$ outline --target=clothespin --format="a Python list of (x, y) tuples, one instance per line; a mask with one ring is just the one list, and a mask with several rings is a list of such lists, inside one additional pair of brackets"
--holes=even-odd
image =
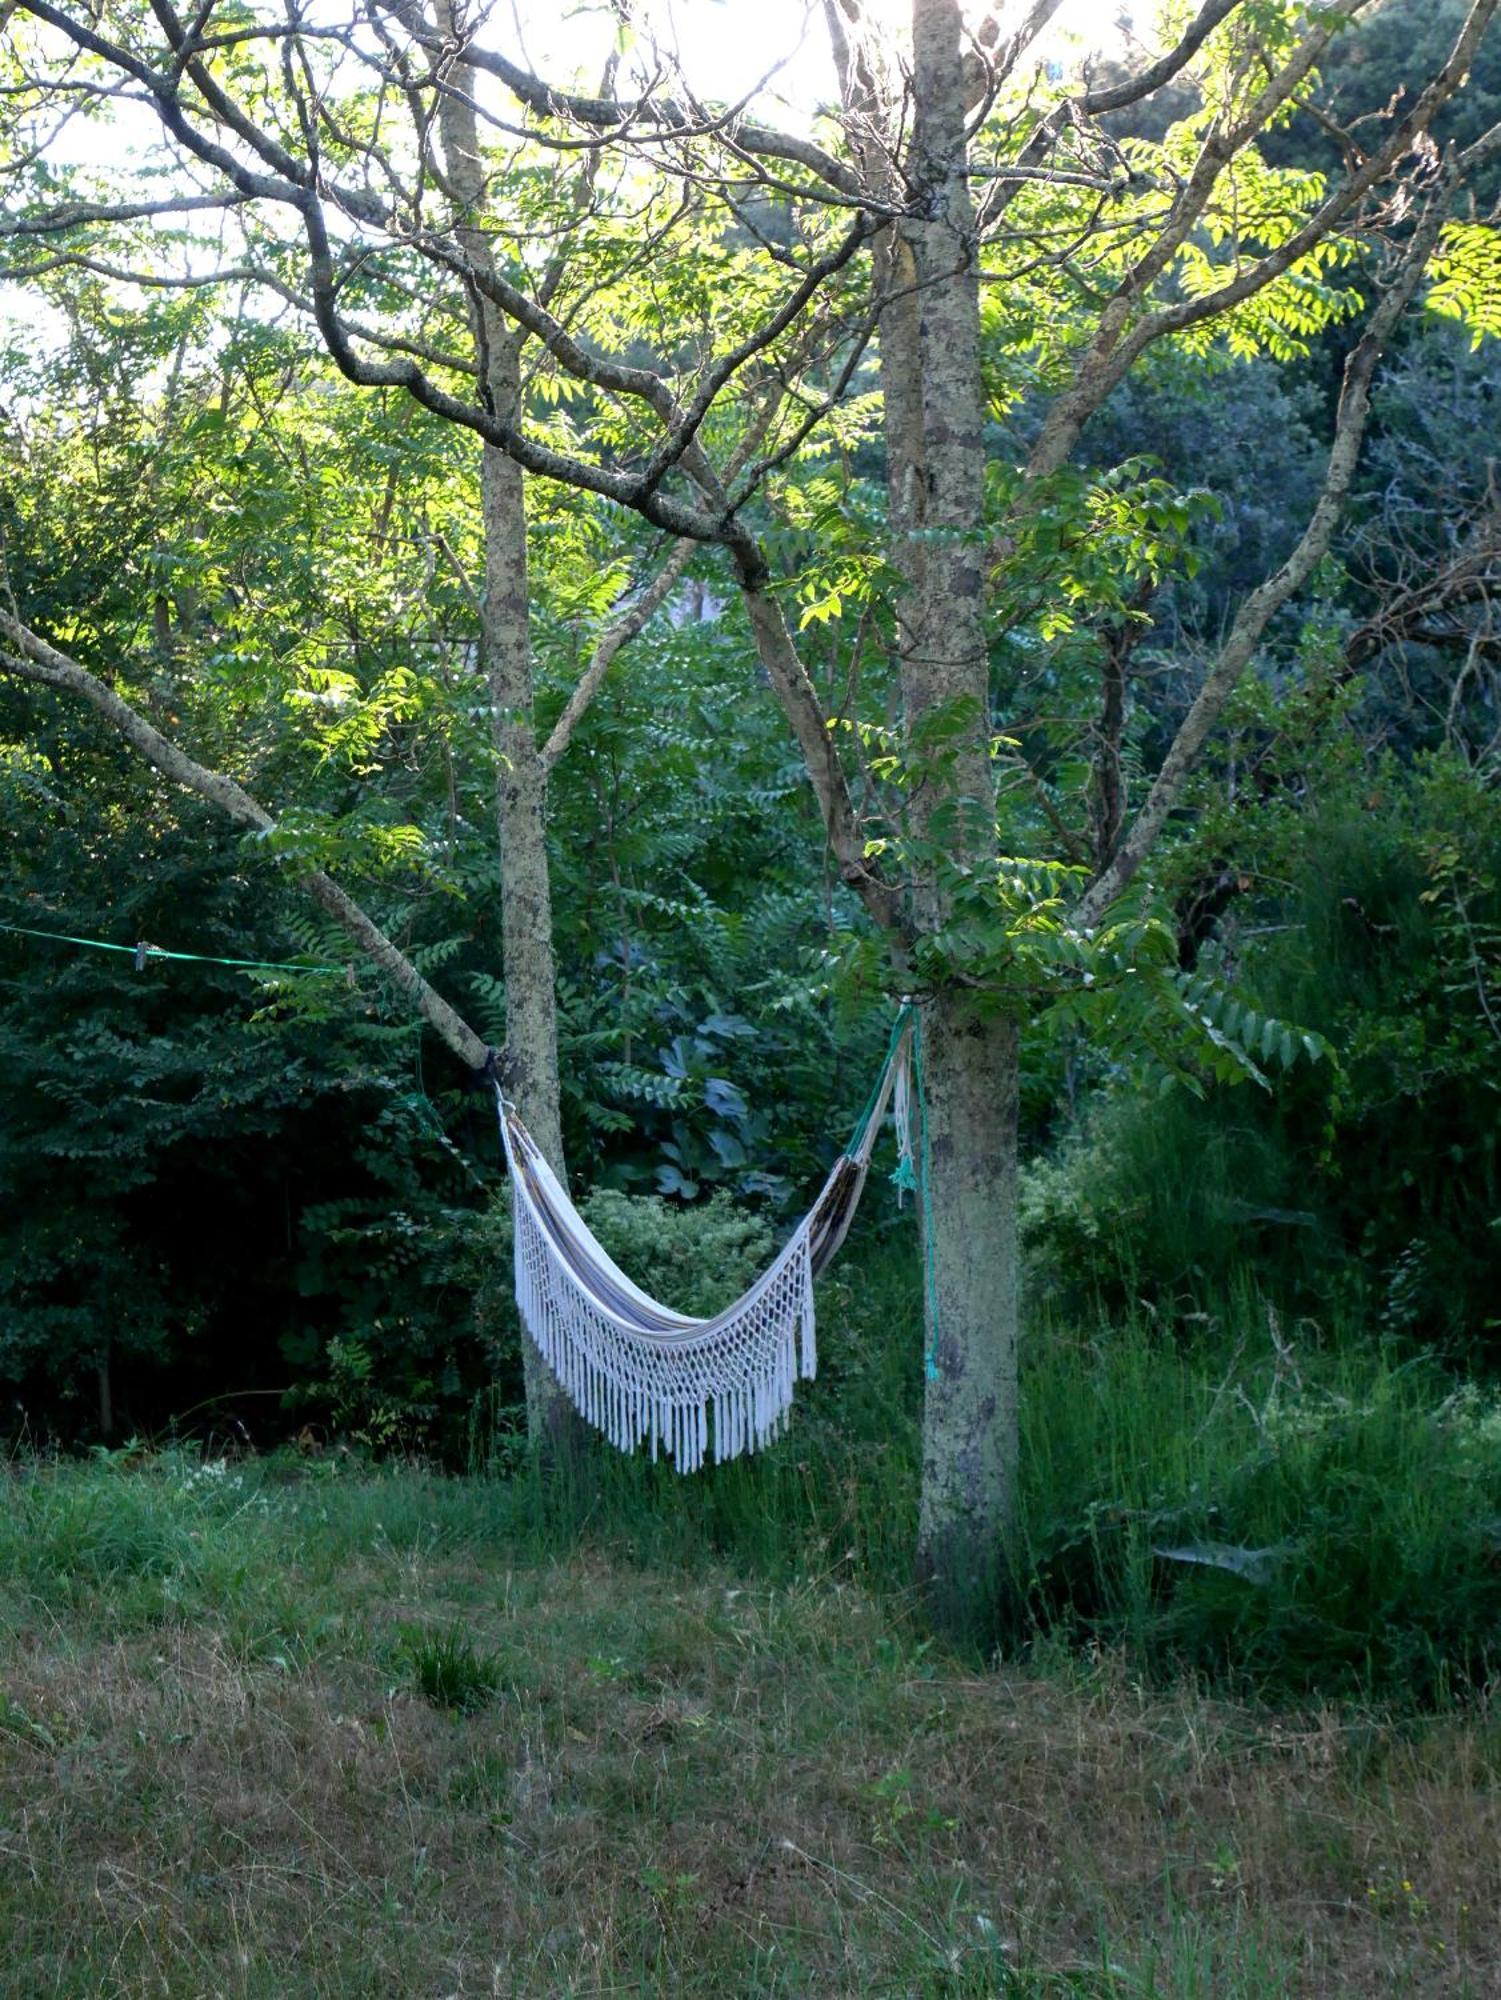
[(148, 955), (150, 948), (145, 941), (138, 941), (135, 950), (133, 965), (135, 971), (140, 972), (145, 969)]

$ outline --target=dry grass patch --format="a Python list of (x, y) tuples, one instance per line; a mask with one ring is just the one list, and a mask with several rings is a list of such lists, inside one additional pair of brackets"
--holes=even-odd
[[(1103, 1662), (1090, 1672), (976, 1675), (938, 1657), (901, 1618), (833, 1579), (777, 1591), (720, 1574), (641, 1573), (592, 1558), (526, 1567), (502, 1544), (446, 1524), (428, 1487), (404, 1516), (397, 1481), (346, 1482), (307, 1492), (256, 1489), (185, 1517), (169, 1480), (148, 1537), (157, 1588), (146, 1592), (127, 1536), (86, 1589), (43, 1591), (43, 1557), (14, 1552), (0, 1655), (0, 1992), (10, 1995), (743, 1994), (1093, 1995), (1490, 1994), (1501, 1990), (1501, 1826), (1494, 1792), (1501, 1733), (1481, 1715), (1410, 1726), (1344, 1714), (1273, 1716), (1198, 1698), (1144, 1694)], [(470, 1713), (425, 1699), (412, 1670), (412, 1631), (468, 1634), (494, 1686)]]

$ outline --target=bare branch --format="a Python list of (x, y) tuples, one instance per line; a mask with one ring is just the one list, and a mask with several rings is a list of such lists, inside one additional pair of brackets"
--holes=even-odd
[(75, 201), (37, 215), (24, 215), (10, 219), (0, 218), (0, 239), (53, 235), (93, 224), (147, 219), (172, 214), (231, 209), (244, 206), (252, 197), (228, 189), (216, 193), (197, 196), (161, 196), (148, 201), (109, 203)]
[[(520, 102), (541, 117), (566, 119), (600, 131), (614, 132), (626, 127), (653, 127), (665, 134), (699, 136), (705, 127), (687, 108), (670, 99), (597, 97), (557, 89), (495, 52), (468, 43), (463, 50), (463, 61), (500, 79)], [(728, 128), (738, 146), (751, 153), (800, 165), (841, 193), (858, 199), (862, 192), (857, 178), (847, 166), (816, 144), (748, 120), (733, 119)], [(396, 9), (418, 42), (431, 43), (413, 23), (408, 9)]]
[(1087, 92), (1080, 107), (1087, 116), (1098, 116), (1133, 105), (1160, 89), (1178, 75), (1199, 50), (1212, 32), (1242, 4), (1242, 0), (1206, 0), (1175, 46), (1147, 68), (1122, 82)]
[(792, 728), (819, 805), (829, 845), (842, 880), (859, 895), (876, 923), (890, 932), (899, 927), (900, 906), (896, 890), (877, 873), (867, 855), (834, 736), (788, 628), (781, 604), (767, 589), (764, 559), (751, 544), (738, 561), (743, 600), (756, 642), (758, 656)]
[[(763, 549), (737, 516), (728, 515), (725, 541), (732, 555), (759, 661), (792, 729), (817, 800), (827, 840), (843, 881), (858, 894), (875, 922), (887, 931), (898, 932), (901, 914), (899, 894), (865, 855), (865, 843), (835, 734), (790, 631), (781, 602), (770, 590), (770, 571)], [(710, 507), (723, 508), (725, 486), (700, 450), (684, 463)], [(770, 403), (750, 429), (728, 471), (732, 479), (756, 449), (773, 412)]]
[[(63, 251), (29, 264), (0, 268), (0, 274), (7, 282), (23, 282), (63, 269), (75, 269), (148, 290), (201, 290), (236, 283), (268, 291), (310, 317), (314, 310), (311, 298), (261, 266), (232, 265), (201, 272), (173, 274), (133, 269), (81, 253)], [(344, 324), (352, 335), (385, 351), (410, 355), (433, 366), (471, 378), (477, 372), (474, 359), (346, 317)]]
[(695, 550), (695, 543), (686, 539), (678, 542), (653, 580), (633, 599), (598, 640), (588, 663), (539, 754), (544, 771), (549, 773), (567, 748), (582, 717), (591, 704), (617, 654), (628, 641), (641, 631), (669, 596)]

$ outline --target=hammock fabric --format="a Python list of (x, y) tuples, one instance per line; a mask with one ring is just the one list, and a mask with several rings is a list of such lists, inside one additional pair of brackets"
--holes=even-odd
[(860, 1124), (812, 1207), (769, 1267), (735, 1303), (711, 1319), (687, 1318), (654, 1301), (631, 1282), (600, 1246), (514, 1109), (497, 1087), (501, 1132), (512, 1185), (517, 1302), (526, 1330), (583, 1417), (627, 1453), (649, 1440), (654, 1460), (664, 1450), (681, 1474), (700, 1469), (709, 1453), (719, 1462), (765, 1445), (782, 1433), (797, 1381), (816, 1374), (813, 1284), (844, 1241), (862, 1193), (874, 1143), (893, 1092), (903, 1161), (910, 1162), (909, 1022), (905, 1011), (898, 1021), (880, 1078)]

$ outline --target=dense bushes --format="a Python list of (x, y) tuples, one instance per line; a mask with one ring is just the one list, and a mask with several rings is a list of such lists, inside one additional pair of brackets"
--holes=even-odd
[(1324, 1034), (1337, 1060), (1259, 1089), (1148, 1097), (1128, 1083), (1103, 1079), (1079, 1127), (1030, 1169), (1024, 1214), (1036, 1285), (1078, 1305), (1096, 1296), (1118, 1304), (1143, 1294), (1169, 1312), (1219, 1300), (1242, 1268), (1254, 1264), (1261, 1287), (1290, 1307), (1488, 1356), (1501, 1288), (1501, 982), (1496, 977), (1501, 915), (1501, 797), (1476, 790), (1451, 760), (1438, 756), (1404, 769), (1391, 760), (1355, 774), (1290, 829), (1247, 811), (1238, 826), (1237, 866), (1275, 884), (1226, 918), (1214, 955), (1268, 1010)]

